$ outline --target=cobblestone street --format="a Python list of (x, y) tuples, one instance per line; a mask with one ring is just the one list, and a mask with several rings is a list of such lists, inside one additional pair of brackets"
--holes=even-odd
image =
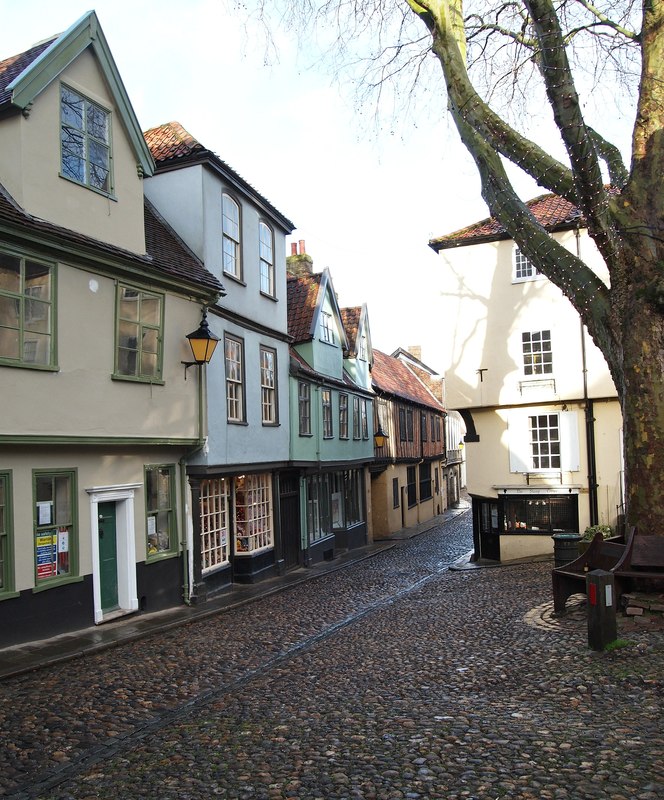
[(0, 682), (2, 749), (0, 759), (0, 792), (14, 798), (189, 800), (212, 797), (272, 800), (283, 798), (330, 799), (463, 798), (610, 798), (614, 800), (655, 800), (664, 797), (664, 728), (662, 721), (664, 633), (630, 629), (625, 647), (605, 653), (589, 651), (584, 613), (571, 613), (561, 620), (551, 619), (551, 561), (481, 569), (448, 570), (471, 547), (471, 516), (469, 512), (343, 569), (167, 632)]

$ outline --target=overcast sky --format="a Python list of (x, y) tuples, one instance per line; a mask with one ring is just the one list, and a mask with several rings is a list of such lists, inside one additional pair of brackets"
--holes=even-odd
[[(316, 65), (317, 53), (278, 30), (274, 32), (278, 55), (268, 59), (260, 29), (237, 16), (223, 0), (88, 0), (0, 0), (0, 59), (13, 55), (56, 33), (64, 31), (92, 8), (96, 11), (142, 129), (175, 120), (244, 177), (296, 225), (292, 240), (304, 239), (317, 271), (329, 266), (341, 306), (368, 304), (373, 346), (386, 352), (418, 344), (423, 346), (423, 360), (436, 370), (445, 322), (436, 318), (435, 275), (440, 263), (427, 242), (487, 216), (474, 166), (440, 107), (417, 109), (418, 127), (383, 119), (377, 132), (372, 108), (357, 114), (352, 90), (335, 82), (329, 69)], [(525, 199), (541, 192), (535, 186), (522, 192)]]

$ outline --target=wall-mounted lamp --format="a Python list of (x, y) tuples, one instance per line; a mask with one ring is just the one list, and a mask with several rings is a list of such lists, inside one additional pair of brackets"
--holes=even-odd
[(204, 307), (201, 323), (197, 330), (186, 335), (189, 342), (194, 360), (189, 362), (181, 362), (185, 367), (185, 381), (187, 368), (194, 365), (202, 366), (209, 363), (220, 338), (210, 331), (207, 320), (207, 309)]
[(376, 447), (380, 448), (384, 446), (388, 438), (387, 434), (383, 431), (382, 426), (379, 421), (378, 428), (374, 435), (374, 442)]
[(463, 450), (465, 445), (464, 446), (464, 442), (459, 442), (458, 448), (459, 450)]

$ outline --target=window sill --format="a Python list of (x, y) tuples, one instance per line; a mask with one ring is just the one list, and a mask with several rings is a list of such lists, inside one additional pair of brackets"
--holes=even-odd
[(260, 295), (266, 299), (276, 303), (278, 302), (278, 298), (275, 296), (265, 292), (261, 290)]
[(146, 564), (151, 564), (171, 559), (178, 556), (178, 553), (175, 551), (166, 551), (158, 553), (146, 555)]
[(130, 383), (161, 386), (165, 385), (165, 380), (158, 378), (152, 378), (132, 376), (128, 376), (116, 373), (112, 373), (111, 378), (114, 381), (120, 381)]
[(239, 551), (235, 552), (235, 557), (253, 557), (260, 554), (267, 552), (274, 549), (274, 543), (254, 550), (248, 551)]
[(6, 590), (8, 591), (0, 592), (0, 602), (9, 599), (16, 598), (20, 596), (20, 592)]
[(62, 586), (75, 583), (79, 583), (84, 580), (84, 576), (63, 576), (61, 577), (57, 577), (42, 584), (33, 587), (32, 592), (37, 593)]
[(0, 358), (0, 367), (13, 367), (23, 369), (28, 369), (40, 371), (58, 372), (60, 368), (58, 365), (46, 365), (10, 360)]
[(93, 192), (98, 195), (114, 202), (118, 201), (113, 191), (105, 191), (85, 183), (78, 181), (71, 177), (59, 172), (59, 177), (66, 181), (75, 185)]
[(243, 280), (242, 276), (237, 276), (232, 273), (223, 271), (223, 276), (244, 287), (248, 286), (244, 280)]
[(281, 423), (279, 422), (262, 422), (262, 426), (264, 427), (273, 428), (277, 428), (281, 427)]

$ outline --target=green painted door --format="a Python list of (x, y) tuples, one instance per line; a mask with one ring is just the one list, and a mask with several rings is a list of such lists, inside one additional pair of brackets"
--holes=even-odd
[(101, 603), (102, 611), (108, 611), (118, 608), (118, 582), (117, 559), (116, 524), (115, 511), (116, 507), (114, 502), (100, 503), (98, 507), (99, 516), (98, 523)]

